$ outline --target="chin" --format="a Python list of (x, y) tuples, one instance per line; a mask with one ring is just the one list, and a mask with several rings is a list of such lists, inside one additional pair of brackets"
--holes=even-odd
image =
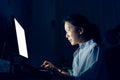
[(71, 43), (72, 46), (77, 45), (75, 43)]

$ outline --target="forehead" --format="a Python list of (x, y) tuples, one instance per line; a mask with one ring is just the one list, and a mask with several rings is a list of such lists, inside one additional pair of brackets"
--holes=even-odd
[(64, 24), (65, 29), (74, 29), (76, 27), (70, 23), (71, 22), (66, 21)]

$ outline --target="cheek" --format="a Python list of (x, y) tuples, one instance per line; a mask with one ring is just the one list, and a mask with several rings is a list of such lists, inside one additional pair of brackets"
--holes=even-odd
[(71, 35), (75, 42), (79, 41), (78, 40), (78, 35), (77, 34), (73, 34)]
[(79, 40), (78, 39), (78, 37), (77, 33), (73, 32), (68, 33), (68, 35), (70, 36), (68, 37), (75, 41)]

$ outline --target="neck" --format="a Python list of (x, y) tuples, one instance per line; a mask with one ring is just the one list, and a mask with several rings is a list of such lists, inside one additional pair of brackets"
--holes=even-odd
[(78, 44), (80, 44), (89, 40), (91, 39), (86, 39), (80, 38), (78, 42)]

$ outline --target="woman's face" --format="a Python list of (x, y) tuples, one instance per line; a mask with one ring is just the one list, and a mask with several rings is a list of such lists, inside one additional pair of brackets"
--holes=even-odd
[(64, 26), (66, 33), (66, 38), (70, 41), (71, 45), (75, 45), (80, 43), (80, 42), (79, 31), (78, 33), (75, 29), (75, 26), (70, 23), (71, 22), (66, 21), (64, 25)]

